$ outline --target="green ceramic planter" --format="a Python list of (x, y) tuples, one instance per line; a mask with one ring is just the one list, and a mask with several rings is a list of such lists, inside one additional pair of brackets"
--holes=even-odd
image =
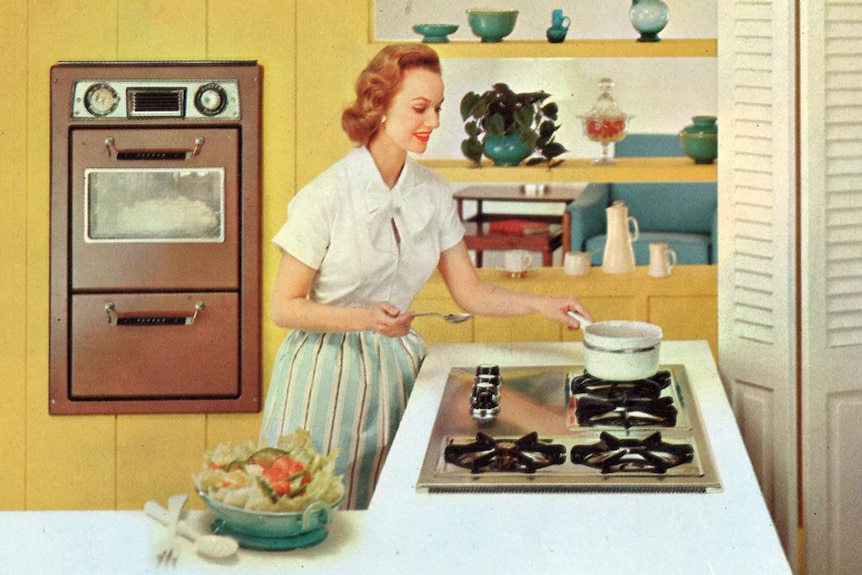
[(717, 157), (717, 141), (718, 137), (716, 120), (716, 116), (694, 116), (692, 125), (685, 127), (679, 135), (683, 152), (697, 164), (712, 164)]
[(493, 160), (494, 164), (498, 166), (517, 166), (533, 152), (520, 140), (519, 133), (517, 132), (500, 137), (489, 134), (485, 137), (483, 147), (485, 155)]

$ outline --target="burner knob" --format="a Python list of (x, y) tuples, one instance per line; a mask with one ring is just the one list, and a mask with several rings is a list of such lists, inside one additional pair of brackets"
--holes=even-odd
[(498, 365), (482, 364), (477, 367), (476, 372), (476, 376), (489, 375), (499, 377), (500, 375), (500, 368)]
[(475, 383), (485, 383), (492, 384), (495, 386), (499, 386), (501, 382), (500, 369), (498, 365), (494, 365), (482, 364), (477, 367), (476, 374), (474, 379)]
[(227, 104), (227, 94), (223, 87), (216, 83), (209, 83), (202, 86), (197, 90), (194, 101), (196, 109), (202, 114), (206, 116), (214, 116), (222, 112), (225, 108)]
[(487, 419), (495, 417), (500, 411), (500, 399), (497, 386), (491, 383), (475, 382), (472, 389), (470, 410), (473, 417), (479, 419)]

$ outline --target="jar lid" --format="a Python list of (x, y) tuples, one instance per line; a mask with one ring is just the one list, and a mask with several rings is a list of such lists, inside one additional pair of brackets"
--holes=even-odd
[(627, 117), (627, 114), (623, 112), (615, 101), (612, 94), (614, 83), (612, 79), (608, 78), (602, 78), (598, 84), (600, 90), (600, 94), (595, 104), (586, 115), (589, 117), (607, 117), (616, 118)]

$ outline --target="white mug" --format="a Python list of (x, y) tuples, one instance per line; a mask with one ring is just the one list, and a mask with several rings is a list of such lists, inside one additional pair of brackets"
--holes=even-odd
[(650, 251), (650, 257), (648, 271), (648, 275), (654, 277), (667, 277), (671, 275), (671, 270), (677, 263), (677, 253), (664, 242), (656, 242), (649, 245)]
[(529, 251), (523, 250), (510, 250), (505, 252), (504, 266), (506, 271), (512, 273), (521, 273), (527, 271), (532, 265), (532, 257)]
[(589, 252), (570, 251), (564, 255), (564, 273), (567, 275), (584, 275), (589, 273), (591, 265), (591, 257)]

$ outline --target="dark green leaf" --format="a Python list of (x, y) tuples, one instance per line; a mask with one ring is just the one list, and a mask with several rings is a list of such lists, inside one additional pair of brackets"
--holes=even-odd
[(488, 117), (484, 125), (485, 130), (490, 134), (499, 137), (505, 134), (506, 125), (505, 118), (500, 114), (495, 113)]
[(538, 134), (531, 130), (523, 130), (520, 132), (519, 139), (531, 150), (535, 150), (538, 139)]
[(541, 152), (544, 157), (549, 159), (554, 158), (568, 151), (564, 146), (560, 144), (555, 142), (551, 142), (542, 148)]
[(528, 129), (532, 127), (533, 120), (533, 116), (532, 109), (528, 107), (517, 109), (515, 113), (515, 120), (522, 129)]
[(549, 138), (558, 128), (553, 121), (549, 120), (545, 120), (540, 124), (539, 131), (540, 135), (544, 138)]
[(471, 114), (475, 105), (476, 101), (480, 98), (479, 95), (474, 92), (470, 91), (462, 98), (460, 106), (460, 111), (462, 118), (462, 120), (466, 120)]
[(465, 124), (465, 131), (469, 136), (473, 137), (477, 137), (481, 134), (481, 130), (479, 128), (478, 124), (475, 120), (471, 120)]
[(461, 150), (463, 155), (468, 159), (472, 161), (476, 164), (479, 164), (481, 160), (483, 150), (481, 142), (475, 138), (469, 138), (461, 142)]
[(541, 112), (546, 116), (555, 121), (557, 120), (558, 116), (558, 105), (552, 102), (547, 104), (541, 108)]

